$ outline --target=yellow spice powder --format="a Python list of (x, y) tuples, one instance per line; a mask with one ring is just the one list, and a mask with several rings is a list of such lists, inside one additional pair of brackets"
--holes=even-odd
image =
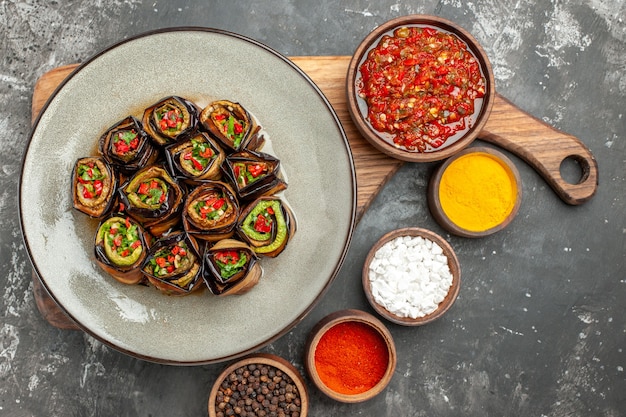
[(508, 168), (497, 158), (487, 153), (476, 152), (467, 154), (452, 162), (445, 170), (442, 176), (439, 191), (439, 197), (442, 208), (447, 217), (459, 227), (472, 232), (480, 232), (488, 230), (502, 223), (515, 207), (517, 190), (515, 178)]

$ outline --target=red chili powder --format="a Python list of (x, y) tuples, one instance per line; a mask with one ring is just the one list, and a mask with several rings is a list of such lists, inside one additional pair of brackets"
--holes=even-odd
[(358, 322), (344, 322), (331, 327), (321, 338), (315, 350), (315, 367), (320, 378), (327, 387), (338, 393), (352, 395), (362, 393), (374, 387), (383, 377), (388, 366), (389, 358), (388, 350), (384, 339), (377, 331), (367, 324)]

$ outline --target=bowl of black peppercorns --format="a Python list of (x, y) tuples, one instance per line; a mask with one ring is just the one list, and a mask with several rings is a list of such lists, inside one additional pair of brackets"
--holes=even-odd
[(303, 377), (291, 363), (276, 355), (264, 353), (259, 353), (246, 356), (229, 366), (220, 373), (210, 393), (208, 403), (208, 417), (245, 416), (269, 416), (306, 417), (308, 413), (309, 400)]

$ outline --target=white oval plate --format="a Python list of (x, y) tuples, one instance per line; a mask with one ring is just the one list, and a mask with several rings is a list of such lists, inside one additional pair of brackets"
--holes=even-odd
[[(112, 46), (80, 66), (54, 93), (35, 124), (23, 162), (19, 200), (22, 231), (35, 271), (53, 298), (82, 329), (113, 348), (139, 358), (156, 362), (180, 365), (206, 364), (231, 359), (256, 350), (280, 337), (305, 317), (332, 282), (345, 258), (354, 228), (356, 207), (356, 180), (352, 155), (343, 129), (331, 105), (311, 80), (289, 60), (264, 45), (234, 33), (204, 28), (177, 28), (148, 33)], [(141, 115), (143, 109), (163, 97), (176, 94), (203, 105), (216, 98), (238, 101), (256, 116), (270, 138), (273, 151), (280, 159), (289, 185), (284, 195), (297, 217), (298, 230), (284, 252), (275, 259), (262, 259), (264, 275), (258, 285), (245, 295), (219, 298), (206, 291), (186, 297), (165, 296), (152, 287), (122, 285), (102, 271), (95, 263), (93, 243), (97, 222), (72, 208), (70, 178), (73, 165), (79, 157), (95, 155), (97, 140), (104, 130), (129, 114)]]

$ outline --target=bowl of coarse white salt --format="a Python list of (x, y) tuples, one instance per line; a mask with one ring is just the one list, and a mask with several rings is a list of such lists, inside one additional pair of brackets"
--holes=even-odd
[(371, 249), (366, 258), (362, 274), (363, 289), (369, 302), (376, 312), (386, 319), (397, 324), (408, 326), (417, 326), (432, 322), (442, 316), (453, 304), (459, 294), (461, 273), (460, 264), (450, 244), (440, 236), (430, 230), (414, 227), (396, 229), (382, 236)]

